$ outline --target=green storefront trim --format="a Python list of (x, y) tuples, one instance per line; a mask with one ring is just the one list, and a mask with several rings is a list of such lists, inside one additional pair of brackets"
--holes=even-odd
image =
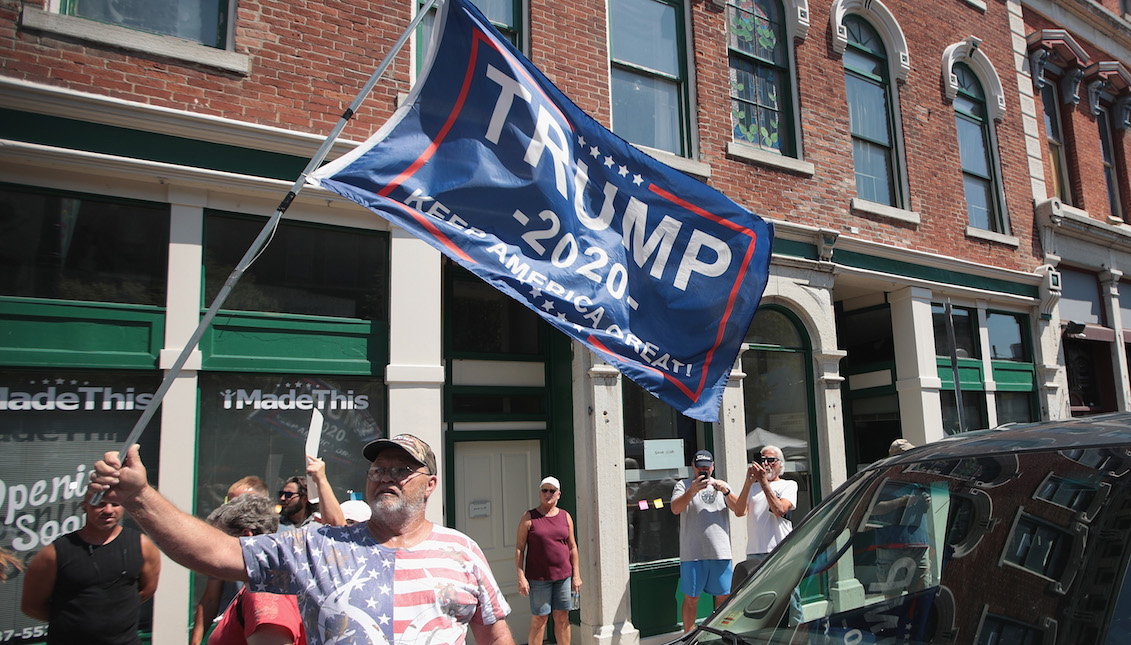
[(387, 324), (361, 320), (346, 320), (309, 316), (245, 312), (220, 312), (205, 333), (200, 342), (204, 369), (220, 371), (266, 372), (353, 375), (369, 376), (383, 373), (387, 358)]
[[(991, 365), (993, 383), (998, 391), (1026, 392), (1035, 391), (1036, 368), (1033, 364), (1008, 361), (992, 360)], [(963, 390), (984, 390), (984, 371), (981, 359), (958, 359), (959, 381)], [(944, 390), (954, 390), (954, 381), (950, 359), (938, 357), (937, 362), (939, 379), (943, 382), (940, 387)]]
[[(895, 259), (879, 257), (857, 252), (838, 249), (834, 251), (833, 259), (834, 263), (842, 266), (868, 270), (892, 275), (972, 288), (988, 291), (1039, 299), (1039, 286), (958, 272), (950, 269), (931, 267)], [(810, 260), (819, 260), (816, 245), (790, 240), (774, 239), (772, 252), (776, 254)]]
[(0, 138), (48, 146), (218, 171), (283, 180), (293, 180), (301, 174), (309, 159), (295, 156), (144, 131), (10, 109), (0, 109)]
[(0, 364), (36, 367), (154, 369), (164, 340), (164, 308), (151, 306), (0, 297)]

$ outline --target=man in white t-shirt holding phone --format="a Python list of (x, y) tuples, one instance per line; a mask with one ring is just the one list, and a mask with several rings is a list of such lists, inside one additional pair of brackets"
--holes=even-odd
[(780, 478), (784, 468), (784, 456), (780, 448), (769, 445), (762, 448), (759, 458), (749, 465), (746, 479), (734, 510), (736, 516), (747, 516), (747, 559), (736, 567), (732, 579), (732, 593), (793, 528), (791, 514), (797, 505), (798, 484), (794, 481)]

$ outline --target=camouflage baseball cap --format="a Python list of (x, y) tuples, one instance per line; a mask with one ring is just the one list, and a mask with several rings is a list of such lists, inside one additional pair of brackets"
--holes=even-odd
[(429, 474), (436, 474), (436, 461), (433, 451), (427, 443), (415, 436), (408, 434), (400, 434), (390, 438), (374, 440), (366, 445), (363, 450), (363, 456), (371, 462), (386, 448), (394, 446), (402, 449), (414, 459), (426, 467)]

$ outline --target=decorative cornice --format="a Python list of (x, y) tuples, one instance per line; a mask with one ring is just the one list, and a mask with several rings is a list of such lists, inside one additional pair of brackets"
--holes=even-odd
[(1032, 32), (1025, 38), (1029, 52), (1030, 70), (1034, 86), (1039, 92), (1048, 82), (1044, 75), (1046, 65), (1051, 62), (1064, 70), (1064, 78), (1070, 79), (1069, 85), (1061, 88), (1067, 104), (1068, 97), (1075, 97), (1073, 104), (1079, 100), (1078, 91), (1079, 80), (1083, 77), (1078, 70), (1089, 63), (1090, 57), (1069, 33), (1063, 29), (1046, 29)]

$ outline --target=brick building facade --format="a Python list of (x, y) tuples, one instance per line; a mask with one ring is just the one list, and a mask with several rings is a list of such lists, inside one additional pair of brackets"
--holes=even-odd
[[(483, 546), (516, 610), (510, 627), (519, 636), (527, 620), (512, 575), (514, 525), (534, 501), (503, 495), (553, 473), (564, 482), (563, 504), (576, 514), (588, 590), (578, 617), (582, 642), (632, 643), (678, 629), (678, 541), (666, 500), (696, 449), (712, 449), (722, 478), (741, 480), (750, 454), (767, 442), (783, 447), (805, 511), (901, 435), (919, 445), (959, 430), (1131, 406), (1127, 353), (1131, 320), (1131, 184), (1128, 180), (1131, 26), (1118, 0), (577, 0), (495, 0), (476, 4), (568, 97), (619, 135), (776, 223), (770, 281), (725, 395), (720, 423), (703, 424), (681, 417), (411, 236), (327, 191), (305, 189), (165, 397), (143, 443), (160, 489), (182, 507), (204, 516), (221, 501), (228, 482), (256, 473), (274, 485), (301, 468), (306, 415), (284, 403), (305, 392), (351, 403), (328, 417), (323, 445), (331, 479), (343, 492), (364, 486), (356, 447), (383, 429), (414, 432), (438, 447), (443, 494), (429, 506), (431, 519), (470, 532)], [(0, 1), (0, 436), (5, 489), (24, 493), (2, 499), (0, 546), (28, 555), (74, 524), (83, 471), (104, 450), (117, 448), (238, 259), (420, 5), (413, 0), (160, 2)], [(417, 78), (425, 37), (415, 32), (331, 149), (336, 157), (380, 127)], [(153, 605), (153, 640), (180, 643), (192, 603), (192, 576), (169, 564)], [(18, 613), (18, 591), (0, 585), (0, 629), (36, 629)], [(682, 442), (683, 467), (653, 461), (669, 441)], [(89, 410), (33, 404), (70, 395), (91, 402)], [(56, 496), (32, 495), (39, 480), (64, 486)], [(734, 522), (735, 553), (745, 550), (745, 526)]]

